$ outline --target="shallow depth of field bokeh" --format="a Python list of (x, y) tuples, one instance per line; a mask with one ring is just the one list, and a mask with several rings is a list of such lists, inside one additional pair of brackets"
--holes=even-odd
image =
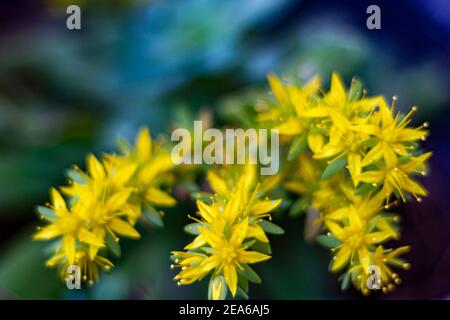
[[(132, 140), (141, 125), (149, 126), (153, 136), (170, 132), (172, 123), (209, 111), (219, 125), (240, 117), (238, 107), (257, 92), (268, 93), (266, 75), (271, 72), (281, 75), (299, 75), (303, 80), (318, 72), (327, 83), (333, 70), (338, 71), (348, 84), (354, 74), (362, 79), (370, 94), (398, 95), (398, 109), (405, 111), (417, 104), (416, 124), (429, 121), (431, 135), (424, 145), (432, 154), (430, 175), (422, 181), (431, 194), (421, 203), (409, 203), (397, 209), (402, 218), (402, 238), (399, 245), (412, 245), (413, 251), (405, 256), (412, 264), (412, 270), (402, 273), (403, 284), (389, 296), (375, 295), (375, 298), (450, 298), (450, 132), (448, 128), (450, 107), (450, 3), (445, 0), (344, 1), (288, 0), (271, 1), (257, 0), (195, 0), (165, 1), (153, 0), (82, 1), (82, 31), (67, 31), (64, 1), (28, 1), (0, 5), (0, 298), (117, 299), (178, 299), (206, 297), (207, 281), (179, 288), (171, 278), (176, 274), (170, 268), (169, 251), (182, 248), (191, 238), (181, 230), (188, 221), (187, 215), (195, 211), (194, 203), (184, 196), (176, 207), (167, 211), (164, 228), (139, 229), (143, 237), (140, 241), (123, 240), (123, 254), (110, 274), (103, 274), (95, 286), (86, 290), (67, 290), (54, 270), (45, 268), (45, 243), (31, 242), (31, 235), (39, 222), (34, 207), (47, 201), (49, 188), (65, 183), (64, 170), (74, 164), (83, 165), (86, 154), (114, 150), (117, 136)], [(329, 253), (321, 247), (303, 240), (303, 219), (292, 219), (286, 214), (278, 214), (275, 221), (287, 231), (284, 236), (272, 237), (273, 255), (271, 260), (255, 267), (264, 283), (250, 287), (250, 298), (287, 299), (338, 299), (359, 298), (354, 289), (341, 293), (335, 275), (328, 273)], [(366, 7), (374, 3), (381, 7), (382, 29), (370, 31), (366, 27)]]

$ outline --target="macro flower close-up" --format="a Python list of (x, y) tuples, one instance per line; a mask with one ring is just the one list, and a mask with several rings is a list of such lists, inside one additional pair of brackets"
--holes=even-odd
[(308, 300), (321, 300), (325, 307), (312, 304), (313, 309), (336, 315), (349, 304), (326, 305), (328, 300), (358, 300), (365, 311), (351, 310), (354, 315), (383, 307), (386, 300), (450, 300), (450, 185), (448, 111), (450, 107), (450, 5), (442, 0), (357, 1), (305, 0), (255, 0), (85, 1), (24, 0), (0, 5), (0, 300), (146, 300), (144, 307), (155, 312), (163, 310), (163, 318), (280, 317), (280, 311), (307, 312)]

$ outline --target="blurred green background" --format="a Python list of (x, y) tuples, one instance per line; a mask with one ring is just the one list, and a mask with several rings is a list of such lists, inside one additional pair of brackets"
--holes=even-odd
[[(109, 1), (29, 1), (4, 2), (0, 3), (0, 298), (5, 299), (163, 299), (206, 298), (207, 281), (181, 288), (171, 279), (176, 273), (169, 268), (169, 251), (183, 248), (191, 237), (182, 233), (182, 228), (188, 221), (187, 215), (195, 211), (192, 201), (184, 200), (167, 212), (164, 229), (140, 230), (144, 237), (139, 241), (123, 241), (123, 254), (110, 274), (103, 274), (98, 284), (88, 289), (69, 291), (58, 278), (55, 271), (44, 267), (46, 243), (31, 242), (31, 235), (38, 222), (33, 207), (47, 201), (49, 187), (65, 184), (64, 170), (75, 163), (83, 167), (86, 154), (114, 150), (117, 136), (133, 139), (140, 125), (149, 125), (153, 135), (170, 132), (170, 125), (180, 119), (180, 109), (194, 117), (201, 110), (210, 110), (219, 125), (231, 120), (246, 121), (242, 107), (258, 93), (267, 94), (266, 76), (269, 72), (305, 79), (318, 72), (327, 83), (333, 70), (340, 72), (348, 84), (354, 74), (362, 79), (371, 94), (399, 95), (399, 109), (407, 110), (414, 104), (418, 105), (417, 122), (430, 121), (432, 135), (425, 147), (434, 152), (430, 176), (424, 181), (432, 196), (421, 204), (411, 203), (400, 209), (404, 228), (401, 243), (413, 245), (413, 251), (407, 258), (413, 262), (413, 269), (402, 275), (404, 283), (390, 298), (445, 298), (450, 296), (450, 201), (448, 196), (450, 169), (448, 117), (450, 97), (450, 3), (444, 0), (375, 1), (381, 7), (382, 29), (370, 31), (366, 27), (368, 1), (257, 0)], [(286, 235), (273, 238), (273, 259), (255, 267), (264, 283), (250, 287), (250, 298), (285, 299), (346, 299), (360, 297), (353, 290), (341, 294), (336, 276), (328, 273), (329, 254), (322, 247), (303, 242), (303, 220), (291, 220), (286, 214), (279, 214), (276, 221), (286, 230)], [(82, 9), (82, 30), (70, 31), (66, 28), (66, 3), (79, 3)]]

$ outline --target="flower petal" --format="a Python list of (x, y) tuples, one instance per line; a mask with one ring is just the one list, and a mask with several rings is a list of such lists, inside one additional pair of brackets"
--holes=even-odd
[(157, 206), (165, 206), (170, 207), (175, 205), (176, 204), (176, 200), (170, 195), (166, 192), (163, 191), (156, 188), (151, 187), (145, 192), (144, 196), (146, 200)]
[(82, 242), (84, 242), (90, 245), (96, 246), (99, 247), (104, 247), (103, 239), (102, 239), (98, 237), (93, 233), (84, 228), (80, 228), (78, 232), (78, 239)]
[(362, 166), (361, 165), (361, 155), (358, 153), (354, 152), (350, 152), (347, 157), (348, 165), (348, 169), (352, 178), (355, 187), (358, 183), (358, 176), (360, 175)]
[(144, 159), (148, 158), (151, 154), (152, 146), (152, 142), (150, 134), (148, 128), (141, 128), (136, 138), (135, 144), (136, 146), (136, 152), (139, 159)]
[(51, 188), (51, 201), (54, 207), (57, 214), (62, 211), (63, 212), (67, 212), (67, 208), (66, 203), (64, 199), (61, 195), (55, 188)]
[(211, 188), (214, 192), (219, 194), (222, 195), (228, 195), (229, 191), (226, 182), (216, 173), (212, 171), (208, 171), (207, 175), (207, 179)]
[(270, 74), (268, 77), (268, 81), (272, 92), (275, 98), (282, 106), (282, 107), (287, 105), (289, 103), (289, 99), (288, 94), (285, 89), (283, 85), (277, 76)]
[(246, 219), (237, 225), (233, 228), (233, 232), (230, 239), (230, 245), (237, 247), (239, 247), (245, 238), (247, 234), (248, 223), (248, 219)]
[(243, 263), (246, 263), (251, 264), (261, 262), (267, 260), (271, 258), (269, 255), (263, 254), (259, 252), (253, 251), (244, 251), (239, 254), (239, 261)]
[(93, 179), (97, 179), (100, 180), (105, 179), (106, 175), (104, 167), (97, 159), (93, 154), (89, 154), (87, 158), (87, 163), (88, 171)]
[(282, 199), (279, 199), (275, 200), (265, 200), (257, 201), (250, 209), (248, 214), (261, 215), (272, 211), (280, 205), (282, 201)]
[(307, 137), (308, 145), (311, 150), (315, 153), (321, 152), (320, 151), (324, 143), (324, 139), (322, 134), (318, 133), (309, 133)]
[(113, 218), (110, 222), (108, 226), (115, 232), (122, 236), (138, 239), (140, 236), (138, 232), (130, 224), (123, 220), (118, 218)]
[(236, 295), (237, 287), (237, 275), (236, 268), (234, 265), (230, 264), (226, 264), (223, 269), (224, 273), (225, 280), (231, 293), (233, 297)]
[(334, 258), (334, 260), (332, 266), (332, 270), (333, 272), (337, 271), (343, 267), (347, 264), (350, 258), (352, 251), (348, 248), (345, 246), (341, 248)]
[(74, 264), (75, 259), (76, 245), (75, 239), (73, 235), (65, 235), (62, 240), (62, 246), (65, 253), (67, 257), (68, 263), (70, 265)]
[(291, 117), (293, 118), (290, 118), (286, 121), (279, 125), (274, 128), (275, 130), (279, 130), (279, 135), (284, 135), (291, 136), (300, 134), (304, 129), (302, 124), (299, 119), (295, 118)]
[(49, 240), (59, 236), (63, 234), (65, 230), (63, 230), (56, 225), (52, 224), (42, 228), (37, 233), (33, 235), (33, 239), (38, 240)]

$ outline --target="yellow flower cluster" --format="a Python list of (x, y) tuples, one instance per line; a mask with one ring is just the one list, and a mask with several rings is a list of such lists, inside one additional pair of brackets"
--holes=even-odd
[(60, 276), (65, 279), (67, 266), (75, 265), (80, 268), (82, 279), (92, 285), (99, 277), (99, 268), (108, 271), (113, 265), (107, 257), (108, 250), (116, 255), (120, 255), (119, 237), (138, 239), (140, 235), (134, 226), (141, 217), (145, 217), (157, 225), (161, 225), (161, 214), (154, 207), (169, 207), (175, 205), (175, 199), (160, 188), (170, 183), (170, 171), (173, 165), (169, 154), (157, 145), (153, 145), (148, 129), (144, 128), (138, 134), (134, 148), (122, 144), (120, 155), (105, 154), (100, 161), (93, 155), (87, 156), (87, 171), (85, 172), (76, 167), (68, 171), (70, 185), (59, 188), (62, 193), (52, 187), (50, 193), (51, 203), (44, 207), (38, 207), (38, 213), (48, 224), (40, 228), (34, 236), (34, 240), (47, 240), (56, 239), (54, 254), (47, 262), (48, 267), (60, 266)]
[(382, 289), (386, 293), (395, 289), (395, 285), (401, 282), (399, 275), (393, 272), (392, 267), (402, 267), (406, 270), (411, 266), (398, 256), (408, 251), (410, 247), (404, 247), (394, 250), (384, 248), (382, 244), (389, 240), (399, 238), (398, 217), (383, 211), (400, 202), (391, 198), (406, 201), (410, 194), (419, 201), (428, 192), (413, 178), (417, 175), (426, 175), (427, 161), (432, 153), (420, 153), (418, 142), (425, 139), (428, 134), (426, 130), (427, 123), (417, 128), (410, 127), (411, 115), (417, 110), (416, 106), (405, 116), (394, 111), (395, 97), (390, 107), (382, 96), (366, 97), (360, 82), (354, 80), (348, 91), (337, 74), (332, 74), (330, 91), (322, 93), (320, 81), (317, 76), (303, 86), (284, 84), (275, 76), (269, 75), (269, 82), (275, 99), (274, 103), (258, 110), (258, 120), (261, 125), (279, 130), (283, 142), (289, 146), (287, 160), (293, 160), (296, 173), (292, 174), (292, 163), (285, 166), (284, 188), (300, 195), (304, 205), (316, 211), (320, 217), (318, 222), (326, 234), (317, 237), (318, 242), (330, 248), (334, 256), (330, 268), (333, 272), (346, 270), (341, 278), (343, 289), (351, 282), (364, 294), (369, 293), (372, 270), (378, 270), (375, 286)]
[[(257, 105), (257, 123), (262, 128), (279, 129), (283, 153), (281, 173), (270, 177), (259, 177), (257, 165), (226, 165), (209, 169), (206, 175), (212, 193), (197, 192), (197, 216), (189, 217), (196, 222), (187, 225), (184, 230), (196, 237), (181, 251), (172, 251), (173, 268), (181, 268), (174, 278), (179, 285), (188, 285), (210, 275), (208, 299), (225, 299), (228, 293), (247, 297), (249, 282), (258, 283), (262, 280), (249, 265), (270, 259), (271, 250), (267, 234), (283, 234), (283, 230), (271, 221), (271, 214), (283, 200), (271, 200), (266, 196), (279, 186), (300, 196), (291, 207), (291, 212), (306, 212), (316, 219), (312, 234), (320, 244), (330, 249), (333, 256), (330, 265), (331, 272), (341, 272), (342, 289), (346, 289), (351, 284), (365, 295), (376, 287), (386, 293), (402, 282), (393, 268), (409, 269), (411, 265), (399, 256), (410, 250), (407, 246), (394, 249), (386, 249), (386, 241), (400, 239), (398, 215), (386, 212), (392, 207), (413, 197), (419, 201), (428, 194), (415, 178), (426, 173), (430, 153), (422, 153), (418, 144), (428, 136), (427, 123), (417, 128), (409, 126), (416, 107), (404, 116), (394, 110), (396, 97), (389, 106), (383, 96), (367, 97), (359, 81), (354, 80), (347, 90), (337, 74), (332, 74), (330, 91), (323, 92), (319, 78), (315, 77), (304, 85), (284, 84), (274, 75), (268, 77), (274, 98), (273, 102)], [(46, 262), (49, 267), (59, 266), (61, 278), (66, 278), (68, 266), (76, 265), (80, 268), (83, 280), (91, 284), (99, 278), (99, 269), (108, 270), (113, 266), (107, 254), (120, 255), (119, 237), (140, 238), (135, 226), (142, 218), (158, 226), (162, 225), (162, 213), (157, 208), (174, 206), (176, 201), (165, 189), (177, 182), (188, 182), (198, 171), (181, 165), (176, 176), (170, 154), (159, 143), (153, 143), (148, 130), (144, 128), (137, 135), (134, 147), (121, 142), (119, 154), (105, 154), (99, 159), (92, 155), (87, 156), (87, 171), (75, 167), (68, 171), (69, 185), (50, 191), (51, 203), (37, 208), (40, 215), (47, 223), (33, 237), (37, 240), (55, 240), (54, 255)]]
[(228, 289), (233, 297), (238, 293), (246, 298), (248, 289), (248, 282), (259, 283), (261, 279), (249, 265), (269, 259), (271, 254), (269, 242), (266, 233), (280, 234), (284, 231), (279, 227), (264, 218), (270, 218), (270, 213), (280, 204), (282, 200), (261, 199), (263, 187), (261, 186), (256, 172), (257, 168), (253, 165), (230, 167), (209, 171), (207, 177), (214, 194), (210, 196), (208, 203), (201, 200), (197, 201), (198, 212), (199, 218), (190, 217), (197, 222), (186, 226), (185, 230), (190, 233), (196, 235), (195, 239), (184, 248), (187, 251), (176, 251), (172, 252), (173, 267), (180, 267), (181, 271), (173, 278), (181, 285), (187, 285), (203, 278), (211, 273), (208, 298), (216, 300), (226, 298)]

